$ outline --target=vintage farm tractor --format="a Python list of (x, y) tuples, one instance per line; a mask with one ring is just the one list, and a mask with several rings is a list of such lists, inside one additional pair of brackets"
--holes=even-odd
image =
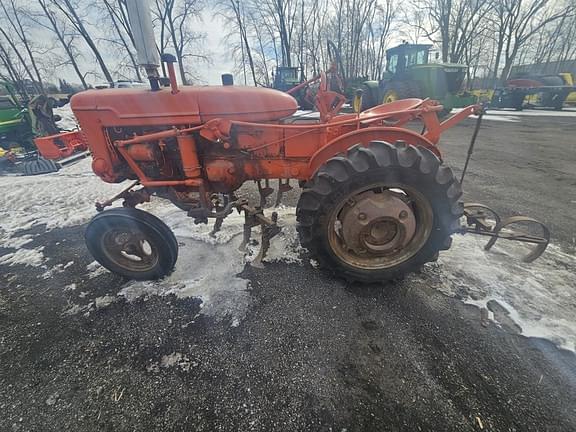
[[(278, 179), (280, 193), (290, 188), (289, 180), (297, 180), (303, 189), (296, 209), (300, 241), (323, 266), (350, 280), (373, 282), (397, 277), (435, 259), (439, 251), (450, 248), (452, 233), (468, 230), (498, 238), (498, 232), (507, 222), (489, 225), (490, 210), (480, 206), (465, 208), (460, 201), (462, 194), (460, 183), (443, 161), (437, 144), (441, 133), (472, 114), (481, 114), (481, 106), (470, 106), (440, 124), (437, 114), (443, 107), (432, 100), (409, 99), (378, 106), (364, 112), (338, 115), (345, 97), (329, 89), (330, 76), (322, 72), (316, 102), (321, 117), (315, 121), (290, 117), (297, 111), (297, 102), (290, 95), (271, 89), (234, 86), (177, 86), (172, 56), (164, 55), (171, 87), (160, 87), (153, 67), (147, 67), (152, 89), (89, 90), (73, 96), (71, 104), (93, 155), (92, 170), (106, 182), (117, 183), (132, 179), (131, 185), (115, 197), (96, 206), (99, 211), (87, 227), (85, 235), (88, 247), (93, 256), (109, 270), (133, 279), (161, 278), (173, 269), (178, 256), (178, 242), (168, 226), (156, 217), (135, 207), (155, 195), (169, 200), (200, 224), (214, 219), (214, 231), (219, 230), (225, 218), (235, 210), (245, 213), (244, 246), (249, 239), (252, 227), (261, 226), (261, 249), (255, 263), (260, 263), (273, 236), (279, 232), (276, 213), (266, 218), (262, 205), (271, 191), (268, 181)], [(237, 195), (237, 190), (249, 180), (258, 182), (262, 202), (256, 207)], [(515, 239), (536, 243), (539, 250), (546, 247), (547, 239), (514, 234)], [(420, 133), (407, 128), (408, 121), (421, 121), (424, 130)], [(123, 200), (123, 207), (106, 210), (115, 200)], [(469, 228), (461, 228), (462, 215), (468, 216)], [(134, 2), (131, 7), (141, 7), (142, 3)]]

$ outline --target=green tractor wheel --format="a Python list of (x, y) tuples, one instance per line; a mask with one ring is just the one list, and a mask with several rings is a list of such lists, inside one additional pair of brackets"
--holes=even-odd
[(416, 98), (420, 97), (421, 92), (418, 83), (414, 81), (392, 81), (385, 84), (383, 89), (383, 93), (382, 103), (388, 103), (393, 102), (397, 100), (411, 98)]

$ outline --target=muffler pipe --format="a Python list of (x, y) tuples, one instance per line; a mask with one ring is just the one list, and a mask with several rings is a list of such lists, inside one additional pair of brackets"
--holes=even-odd
[(134, 37), (134, 44), (137, 52), (138, 64), (145, 69), (152, 91), (160, 90), (158, 68), (160, 65), (160, 59), (155, 39), (149, 3), (149, 0), (126, 0), (129, 23)]

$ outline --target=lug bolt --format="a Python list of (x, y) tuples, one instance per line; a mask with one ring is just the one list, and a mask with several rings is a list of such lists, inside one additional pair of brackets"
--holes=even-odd
[(358, 219), (361, 220), (366, 220), (367, 216), (365, 213), (362, 212), (358, 214)]
[(402, 210), (399, 214), (399, 219), (405, 219), (408, 215), (408, 213), (404, 210)]

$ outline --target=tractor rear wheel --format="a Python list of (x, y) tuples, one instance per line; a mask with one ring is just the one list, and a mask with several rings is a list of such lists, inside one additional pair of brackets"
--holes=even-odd
[(167, 225), (159, 219), (151, 214), (135, 208), (117, 208), (99, 213), (94, 217), (87, 227), (85, 233), (86, 244), (93, 257), (103, 266), (113, 272), (128, 278), (138, 280), (158, 279), (170, 273), (174, 267), (178, 256), (178, 243), (173, 233)]
[(417, 82), (411, 81), (390, 81), (384, 85), (383, 92), (383, 98), (381, 103), (388, 103), (393, 102), (397, 100), (411, 98), (416, 98), (420, 97), (420, 89)]
[(462, 194), (460, 186), (450, 169), (442, 165), (441, 161), (430, 151), (422, 147), (394, 145), (384, 142), (372, 142), (366, 147), (358, 145), (349, 149), (346, 155), (333, 157), (324, 164), (302, 193), (297, 208), (298, 231), (302, 244), (321, 265), (351, 281), (372, 282), (393, 279), (415, 270), (436, 258), (439, 251), (450, 248), (452, 234), (457, 230), (463, 209), (458, 201)]

